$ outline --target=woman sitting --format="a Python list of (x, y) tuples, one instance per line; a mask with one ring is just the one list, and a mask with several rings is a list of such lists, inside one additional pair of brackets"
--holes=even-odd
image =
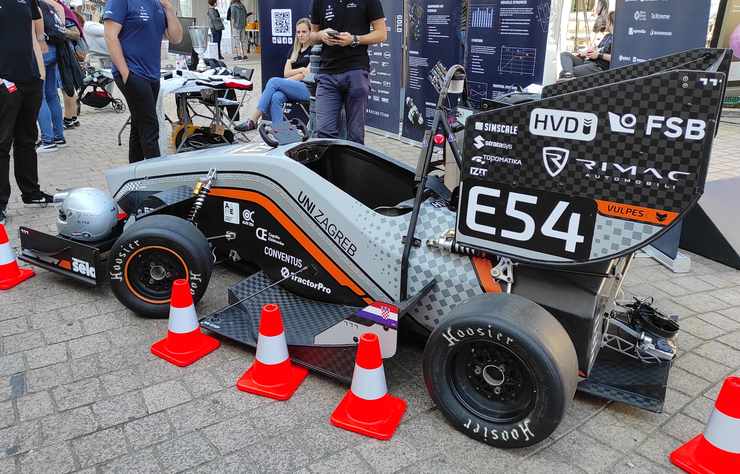
[(269, 111), (274, 126), (284, 122), (283, 108), (286, 101), (297, 101), (304, 102), (310, 100), (310, 94), (308, 88), (302, 81), (309, 73), (309, 67), (311, 44), (309, 40), (310, 30), (310, 19), (302, 18), (296, 23), (296, 35), (292, 52), (284, 67), (284, 78), (271, 78), (267, 83), (256, 109), (250, 118), (234, 128), (239, 131), (248, 131), (256, 129), (258, 120)]
[(609, 69), (611, 61), (611, 56), (613, 40), (613, 33), (615, 13), (613, 11), (608, 14), (607, 29), (607, 33), (596, 47), (592, 47), (584, 52), (579, 52), (575, 54), (568, 52), (561, 53), (561, 60), (562, 70), (560, 74), (560, 79), (571, 79), (575, 77), (580, 77), (600, 72)]

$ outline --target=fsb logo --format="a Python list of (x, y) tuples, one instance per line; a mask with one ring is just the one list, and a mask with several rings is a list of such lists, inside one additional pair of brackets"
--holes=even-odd
[(598, 117), (592, 113), (557, 110), (553, 109), (535, 108), (530, 115), (529, 130), (531, 134), (540, 136), (553, 137), (581, 141), (593, 141), (596, 137), (598, 125)]

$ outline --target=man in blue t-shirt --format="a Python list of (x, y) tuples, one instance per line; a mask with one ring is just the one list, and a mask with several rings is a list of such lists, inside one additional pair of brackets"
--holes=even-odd
[(116, 83), (126, 99), (131, 115), (131, 129), (129, 143), (129, 161), (132, 163), (160, 155), (158, 142), (159, 136), (159, 128), (156, 112), (156, 103), (160, 85), (161, 40), (165, 34), (172, 45), (182, 42), (183, 30), (170, 0), (107, 0), (103, 17), (106, 43), (113, 63), (113, 72)]

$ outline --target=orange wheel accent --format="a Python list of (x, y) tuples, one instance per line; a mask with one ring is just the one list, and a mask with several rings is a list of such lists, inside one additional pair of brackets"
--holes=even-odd
[(146, 250), (161, 250), (169, 253), (175, 256), (184, 267), (186, 276), (189, 277), (189, 268), (180, 255), (168, 248), (160, 246), (148, 246), (136, 250), (127, 260), (123, 270), (124, 282), (129, 291), (142, 301), (152, 304), (169, 304), (170, 299), (162, 300), (158, 301), (147, 298), (140, 294), (130, 283), (128, 277), (128, 267), (133, 258), (138, 254)]

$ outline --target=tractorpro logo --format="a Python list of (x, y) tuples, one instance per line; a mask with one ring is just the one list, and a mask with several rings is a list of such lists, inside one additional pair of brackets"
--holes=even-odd
[(589, 142), (594, 140), (597, 134), (598, 122), (598, 117), (592, 113), (558, 110), (552, 109), (536, 108), (530, 113), (529, 132), (534, 135)]
[(290, 280), (302, 285), (323, 293), (330, 295), (332, 292), (330, 288), (326, 287), (323, 283), (319, 282), (315, 282), (311, 280), (307, 279), (295, 274), (291, 274), (290, 270), (286, 267), (282, 267), (281, 272), (282, 277), (286, 278), (290, 277)]

